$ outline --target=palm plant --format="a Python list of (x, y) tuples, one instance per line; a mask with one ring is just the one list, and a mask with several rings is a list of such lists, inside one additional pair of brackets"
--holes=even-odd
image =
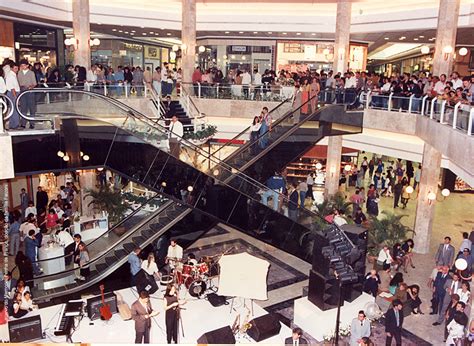
[(396, 215), (393, 213), (386, 211), (382, 211), (383, 218), (371, 218), (368, 229), (368, 248), (370, 255), (376, 255), (381, 244), (386, 245), (391, 248), (397, 243), (399, 243), (411, 237), (415, 234), (414, 230), (405, 225), (401, 222), (402, 218), (408, 215)]
[(122, 194), (118, 191), (111, 189), (107, 185), (97, 190), (93, 190), (89, 189), (84, 197), (91, 197), (92, 201), (87, 206), (93, 205), (95, 210), (102, 211), (106, 211), (109, 216), (109, 223), (112, 224), (116, 223), (122, 219), (124, 215), (130, 207), (124, 200)]

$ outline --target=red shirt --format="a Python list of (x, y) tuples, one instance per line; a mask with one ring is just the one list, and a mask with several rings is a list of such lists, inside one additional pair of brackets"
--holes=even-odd
[(201, 72), (199, 70), (195, 70), (192, 75), (192, 82), (194, 83), (201, 82), (202, 76)]
[(46, 219), (47, 219), (46, 223), (46, 227), (49, 228), (53, 227), (57, 225), (58, 217), (59, 216), (55, 213), (56, 214), (48, 214)]

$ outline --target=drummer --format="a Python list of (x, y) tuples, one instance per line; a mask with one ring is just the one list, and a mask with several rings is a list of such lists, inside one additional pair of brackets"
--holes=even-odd
[(182, 261), (183, 255), (183, 248), (177, 244), (177, 243), (176, 239), (171, 239), (170, 244), (168, 248), (167, 257), (166, 261), (172, 269), (176, 268), (181, 261)]
[(198, 263), (196, 259), (196, 257), (193, 253), (189, 253), (187, 257), (187, 264), (195, 266), (199, 265), (198, 264)]

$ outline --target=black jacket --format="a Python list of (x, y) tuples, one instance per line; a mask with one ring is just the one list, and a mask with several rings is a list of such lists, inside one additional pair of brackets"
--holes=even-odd
[(397, 328), (395, 313), (393, 307), (391, 307), (385, 314), (385, 331), (388, 333), (393, 333), (397, 331), (401, 331), (403, 324), (404, 317), (403, 316), (403, 312), (399, 310), (399, 325)]

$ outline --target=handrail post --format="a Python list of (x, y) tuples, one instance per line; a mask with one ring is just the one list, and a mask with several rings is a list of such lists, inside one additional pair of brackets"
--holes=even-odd
[(371, 93), (370, 89), (366, 94), (366, 109), (368, 109), (370, 104)]
[(392, 91), (389, 95), (389, 97), (387, 107), (387, 111), (391, 111), (392, 107), (392, 101), (393, 93)]
[(201, 83), (197, 82), (198, 86), (198, 98), (201, 98)]
[(2, 133), (4, 132), (3, 117), (4, 107), (6, 111), (7, 109), (6, 104), (1, 98), (0, 101), (0, 133)]
[(216, 99), (220, 98), (219, 97), (219, 83), (217, 83), (216, 88)]
[(411, 96), (410, 94), (409, 103), (408, 110), (408, 114), (411, 114), (412, 112), (413, 99), (415, 95), (413, 93)]
[(472, 135), (472, 130), (474, 118), (474, 108), (471, 108), (468, 123), (468, 128), (467, 133), (469, 136)]
[(436, 96), (431, 102), (430, 115), (430, 119), (433, 119), (434, 111), (435, 103), (437, 100)]
[(453, 121), (452, 128), (455, 129), (456, 129), (457, 125), (457, 119), (459, 108), (461, 104), (461, 102), (458, 102), (454, 107)]
[(421, 115), (423, 116), (425, 112), (425, 108), (426, 100), (428, 99), (428, 95), (425, 95), (422, 99)]
[(107, 96), (107, 84), (104, 82), (103, 86), (104, 90), (104, 96)]
[(125, 97), (128, 98), (128, 89), (127, 85), (129, 85), (127, 83), (123, 83), (123, 84), (125, 91)]
[(147, 98), (148, 90), (146, 82), (144, 84), (144, 97)]
[(440, 118), (440, 123), (443, 124), (444, 118), (445, 108), (447, 101), (445, 100), (443, 100), (441, 105)]

